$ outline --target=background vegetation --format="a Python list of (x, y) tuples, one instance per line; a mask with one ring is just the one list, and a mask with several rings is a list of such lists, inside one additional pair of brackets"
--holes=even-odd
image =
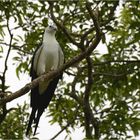
[[(126, 1), (121, 5), (119, 0), (113, 1), (109, 0), (91, 1), (38, 1), (33, 1), (30, 0), (26, 1), (0, 1), (0, 55), (1, 59), (4, 59), (4, 69), (0, 69), (0, 127), (0, 138), (6, 139), (7, 138), (23, 138), (27, 124), (28, 113), (27, 112), (28, 106), (25, 102), (24, 106), (19, 105), (14, 108), (7, 108), (7, 104), (2, 101), (6, 99), (11, 95), (13, 91), (9, 91), (10, 83), (6, 83), (8, 67), (8, 62), (10, 54), (15, 53), (15, 55), (12, 59), (13, 63), (17, 65), (15, 72), (18, 78), (21, 73), (29, 73), (31, 58), (36, 46), (42, 42), (42, 34), (50, 19), (57, 25), (58, 29), (56, 36), (64, 52), (66, 63), (73, 59), (75, 62), (65, 68), (63, 79), (59, 84), (52, 102), (49, 104), (49, 113), (47, 115), (52, 117), (51, 124), (57, 123), (61, 126), (62, 130), (67, 132), (67, 136), (71, 136), (70, 128), (74, 129), (78, 127), (82, 127), (85, 134), (85, 138), (92, 139), (129, 139), (134, 138), (139, 134), (140, 126), (140, 43), (140, 5), (139, 1)], [(77, 60), (75, 56), (78, 56), (83, 54), (82, 59)], [(100, 50), (106, 50), (100, 54)], [(5, 50), (8, 52), (4, 55)]]

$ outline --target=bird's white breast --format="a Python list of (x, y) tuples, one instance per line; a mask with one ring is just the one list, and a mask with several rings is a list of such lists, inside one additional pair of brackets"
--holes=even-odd
[(42, 49), (40, 53), (40, 55), (38, 59), (38, 64), (37, 69), (36, 71), (38, 76), (45, 73), (51, 71), (49, 70), (54, 70), (58, 67), (55, 66), (58, 66), (59, 59), (58, 58), (58, 54), (59, 56), (58, 51), (58, 46), (50, 43), (51, 44), (44, 44)]
[[(61, 49), (59, 46), (59, 44), (55, 41), (47, 43), (45, 43), (43, 44), (41, 49), (39, 50), (38, 51), (35, 59), (37, 66), (36, 68), (35, 66), (35, 70), (38, 76), (42, 75), (43, 74), (52, 70), (55, 70), (62, 65), (64, 61), (64, 57)], [(44, 81), (39, 84), (39, 92), (40, 94), (44, 93), (44, 92), (48, 85), (50, 81)]]

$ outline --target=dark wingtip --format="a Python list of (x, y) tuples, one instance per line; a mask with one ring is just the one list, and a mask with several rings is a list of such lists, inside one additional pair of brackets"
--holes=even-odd
[(30, 116), (28, 125), (26, 133), (26, 136), (30, 135), (29, 134), (29, 132), (31, 128), (32, 123), (35, 118), (36, 109), (32, 109), (31, 115)]
[(40, 118), (44, 110), (45, 109), (40, 109), (39, 111), (38, 109), (37, 117), (35, 119), (35, 125), (36, 123), (34, 133), (33, 135), (36, 135), (36, 131), (39, 123)]

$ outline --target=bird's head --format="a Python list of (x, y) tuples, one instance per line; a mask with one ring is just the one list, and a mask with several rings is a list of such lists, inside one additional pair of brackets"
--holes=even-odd
[(57, 29), (56, 25), (49, 25), (45, 30), (46, 33), (56, 34), (55, 33)]

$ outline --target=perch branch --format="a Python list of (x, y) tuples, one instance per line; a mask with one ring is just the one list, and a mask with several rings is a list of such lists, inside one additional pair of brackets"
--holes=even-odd
[[(70, 60), (58, 69), (59, 70), (52, 71), (39, 77), (31, 82), (27, 84), (22, 88), (14, 93), (4, 98), (0, 101), (0, 105), (4, 104), (13, 100), (27, 93), (31, 89), (32, 89), (37, 86), (40, 81), (42, 81), (54, 78), (55, 77), (60, 74), (60, 73), (76, 63), (77, 63), (84, 59), (91, 54), (94, 49), (96, 48), (99, 43), (101, 39), (102, 33), (101, 33), (99, 25), (97, 20), (95, 16), (94, 18), (94, 15), (93, 16), (94, 19), (95, 17), (95, 20), (93, 20), (96, 31), (96, 34), (94, 39), (88, 48), (86, 48), (84, 52), (82, 52), (78, 55), (74, 57), (74, 58)], [(52, 3), (49, 2), (50, 6), (50, 7), (53, 11), (52, 7), (53, 9), (52, 5), (53, 7)], [(59, 26), (59, 22), (57, 25), (60, 27), (64, 27), (62, 26)], [(67, 35), (68, 35), (67, 32), (63, 32)], [(53, 17), (53, 14), (51, 11), (52, 15)], [(66, 28), (62, 28), (64, 29)]]
[(82, 60), (87, 56), (91, 54), (94, 49), (96, 48), (99, 43), (101, 39), (101, 34), (98, 33), (98, 34), (95, 38), (90, 46), (91, 47), (89, 47), (83, 52), (76, 56), (72, 59), (66, 63), (61, 67), (57, 70), (50, 72), (39, 77), (31, 82), (27, 84), (22, 88), (14, 93), (8, 96), (0, 101), (0, 105), (4, 104), (5, 103), (9, 102), (27, 93), (28, 91), (29, 93), (29, 90), (37, 86), (39, 82), (43, 80), (47, 80), (53, 78), (63, 71), (65, 70), (76, 63), (80, 62)]

